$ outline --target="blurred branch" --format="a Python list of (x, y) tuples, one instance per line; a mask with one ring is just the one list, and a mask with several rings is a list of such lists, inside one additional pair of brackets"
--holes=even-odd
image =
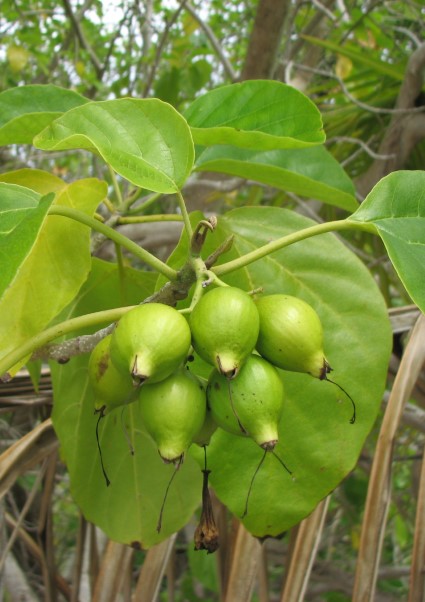
[(152, 66), (147, 77), (147, 78), (143, 93), (143, 98), (148, 96), (158, 68), (163, 51), (169, 35), (169, 33), (172, 27), (176, 22), (180, 14), (185, 7), (188, 0), (182, 0), (179, 6), (170, 19), (165, 23), (165, 28), (157, 46), (155, 57), (152, 63)]
[(198, 23), (201, 28), (204, 32), (211, 44), (211, 45), (219, 58), (227, 75), (233, 83), (237, 80), (237, 75), (232, 66), (227, 58), (221, 45), (214, 33), (207, 23), (202, 19), (191, 4), (188, 1), (185, 6), (186, 9), (190, 14)]
[(330, 10), (322, 3), (318, 0), (312, 0), (312, 4), (320, 11), (324, 13), (332, 22), (336, 22), (337, 21), (337, 17), (333, 14), (331, 10)]
[(129, 9), (124, 12), (124, 14), (122, 18), (117, 25), (115, 32), (110, 41), (103, 65), (99, 74), (98, 75), (99, 80), (101, 80), (105, 73), (108, 68), (110, 60), (112, 56), (115, 43), (121, 34), (121, 29), (122, 27), (128, 19), (130, 13)]
[(404, 27), (399, 26), (395, 26), (397, 27), (394, 27), (394, 30), (404, 34), (418, 47), (421, 45), (422, 41), (410, 30)]
[(359, 100), (354, 96), (350, 92), (342, 79), (335, 74), (329, 71), (319, 69), (290, 61), (286, 63), (285, 74), (286, 72), (285, 80), (291, 79), (289, 75), (292, 68), (302, 71), (306, 71), (325, 77), (336, 80), (340, 85), (345, 96), (354, 104), (360, 108), (372, 113), (379, 114), (403, 115), (417, 113), (421, 114), (425, 112), (425, 106), (413, 107), (415, 106), (394, 108), (393, 109), (377, 107), (370, 105)]
[[(391, 120), (381, 142), (378, 153), (384, 155), (395, 154), (395, 157), (384, 160), (375, 159), (367, 171), (358, 178), (356, 182), (357, 189), (362, 195), (366, 196), (375, 184), (384, 176), (403, 167), (416, 144), (425, 137), (425, 106), (415, 107), (415, 103), (420, 96), (425, 77), (425, 42), (410, 56), (403, 82), (401, 86)], [(417, 114), (418, 110), (422, 113)]]
[(81, 27), (80, 19), (77, 19), (73, 11), (69, 0), (62, 0), (64, 6), (65, 12), (69, 18), (76, 34), (78, 39), (83, 47), (87, 51), (94, 68), (96, 72), (97, 78), (100, 80), (102, 76), (102, 66), (97, 56), (89, 43), (86, 38)]
[(325, 144), (329, 144), (337, 142), (341, 142), (345, 143), (356, 144), (360, 146), (370, 157), (383, 160), (386, 159), (390, 159), (395, 157), (395, 153), (392, 154), (382, 155), (373, 151), (365, 142), (360, 139), (346, 136), (337, 136), (327, 140)]

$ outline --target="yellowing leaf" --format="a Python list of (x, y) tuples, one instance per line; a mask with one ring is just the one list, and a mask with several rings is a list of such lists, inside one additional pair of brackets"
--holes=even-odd
[(85, 63), (82, 61), (76, 61), (75, 65), (75, 69), (77, 73), (80, 77), (84, 77), (86, 72)]
[(341, 79), (346, 79), (350, 74), (352, 70), (353, 66), (351, 59), (347, 57), (342, 55), (338, 55), (338, 57), (335, 68), (336, 75)]
[(14, 73), (18, 73), (24, 69), (28, 62), (30, 54), (26, 49), (20, 46), (14, 45), (10, 45), (7, 50), (7, 57), (9, 65), (11, 69)]
[[(72, 300), (87, 277), (91, 266), (90, 245), (90, 229), (83, 225), (63, 217), (46, 215), (46, 210), (41, 216), (36, 228), (30, 228), (18, 217), (22, 210), (22, 203), (18, 196), (23, 187), (10, 184), (2, 184), (10, 198), (7, 218), (19, 234), (25, 247), (25, 253), (20, 252), (15, 235), (6, 238), (9, 232), (0, 233), (0, 242), (4, 242), (0, 250), (10, 269), (0, 299), (0, 315), (4, 317), (0, 325), (0, 355), (4, 357), (13, 350), (45, 328), (58, 313)], [(72, 183), (62, 189), (58, 194), (55, 203), (77, 208), (91, 215), (106, 194), (106, 184), (93, 178)], [(25, 203), (27, 221), (33, 220), (33, 214), (41, 212), (35, 196)], [(49, 202), (48, 197), (42, 197), (40, 204)]]

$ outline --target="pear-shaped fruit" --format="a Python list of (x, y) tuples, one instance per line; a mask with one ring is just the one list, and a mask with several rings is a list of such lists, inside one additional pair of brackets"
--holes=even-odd
[(98, 342), (91, 354), (89, 360), (88, 369), (89, 381), (94, 392), (95, 396), (94, 406), (97, 411), (102, 412), (103, 415), (115, 408), (135, 400), (136, 398), (134, 385), (131, 376), (128, 372), (122, 372), (118, 370), (111, 361), (110, 352), (110, 347), (112, 335), (108, 335)]
[(237, 377), (230, 381), (215, 370), (210, 377), (207, 389), (207, 399), (212, 415), (218, 426), (231, 433), (238, 435), (248, 435), (260, 446), (266, 450), (272, 450), (278, 442), (278, 425), (282, 410), (284, 395), (284, 389), (282, 381), (275, 367), (258, 355), (251, 355), (242, 367)]
[(205, 419), (203, 424), (201, 428), (196, 434), (193, 439), (193, 443), (194, 443), (202, 447), (209, 445), (212, 436), (218, 427), (217, 423), (215, 422), (211, 412), (207, 406), (206, 412)]
[(272, 364), (284, 370), (308, 373), (319, 379), (325, 379), (327, 374), (331, 369), (325, 357), (323, 349), (323, 330), (319, 317), (314, 309), (307, 303), (299, 298), (282, 294), (274, 294), (259, 298), (256, 302), (260, 319), (260, 330), (256, 347), (257, 351)]
[(180, 369), (163, 381), (153, 384), (146, 384), (140, 389), (139, 399), (141, 416), (146, 429), (156, 443), (160, 454), (164, 461), (176, 463), (181, 462), (182, 457), (203, 425), (206, 413), (206, 392), (200, 381), (186, 370)]
[(153, 383), (161, 381), (174, 372), (185, 359), (189, 351), (191, 335), (187, 321), (175, 308), (159, 303), (148, 303), (139, 306), (131, 310), (120, 319), (112, 335), (111, 350), (111, 358), (118, 369), (130, 373), (135, 382), (142, 383), (146, 381)]
[(259, 329), (259, 317), (255, 303), (249, 295), (240, 289), (233, 287), (219, 287), (206, 293), (195, 306), (190, 317), (190, 325), (192, 333), (192, 343), (195, 349), (200, 356), (228, 378), (235, 378), (246, 358), (250, 355), (254, 348), (257, 340)]

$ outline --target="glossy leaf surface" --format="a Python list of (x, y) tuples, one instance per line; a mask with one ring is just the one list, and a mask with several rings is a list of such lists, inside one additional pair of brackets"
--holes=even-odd
[(203, 150), (196, 159), (196, 169), (200, 171), (208, 171), (225, 173), (256, 181), (304, 196), (314, 198), (342, 208), (348, 211), (356, 211), (358, 204), (354, 196), (354, 188), (352, 182), (343, 169), (324, 147), (314, 147), (305, 149), (279, 150), (260, 152), (226, 146), (217, 146)]
[(41, 198), (40, 194), (28, 188), (8, 183), (0, 183), (1, 208), (0, 213), (1, 222), (0, 241), (0, 263), (2, 267), (0, 274), (0, 297), (15, 278), (16, 274), (30, 252), (38, 235), (54, 197)]
[(425, 171), (401, 171), (392, 173), (384, 178), (376, 185), (356, 212), (349, 219), (353, 221), (373, 224), (383, 241), (389, 256), (397, 272), (407, 291), (415, 303), (425, 312)]
[(21, 86), (3, 91), (0, 95), (0, 145), (17, 144), (29, 144), (37, 134), (56, 118), (65, 112), (90, 101), (76, 92), (52, 85), (35, 85)]
[(24, 168), (0, 174), (0, 182), (20, 185), (30, 189), (40, 194), (44, 195), (50, 192), (56, 192), (67, 185), (63, 180), (62, 180), (49, 172), (37, 169), (25, 168)]
[(195, 143), (202, 146), (209, 146), (219, 144), (231, 145), (247, 149), (268, 150), (286, 148), (300, 148), (324, 142), (325, 138), (320, 113), (314, 104), (303, 94), (290, 86), (272, 80), (252, 80), (220, 87), (205, 94), (194, 101), (185, 112), (185, 116), (191, 128)]
[[(0, 324), (0, 345), (2, 357), (14, 349), (46, 327), (49, 323), (74, 297), (85, 280), (90, 269), (91, 262), (90, 251), (90, 229), (74, 221), (61, 217), (47, 215), (47, 211), (53, 199), (49, 197), (38, 204), (39, 194), (27, 190), (25, 199), (21, 193), (22, 187), (2, 182), (1, 187), (9, 191), (8, 218), (9, 222), (14, 221), (15, 230), (12, 236), (5, 235), (3, 239), (2, 259), (11, 263), (3, 286), (7, 285), (0, 299), (0, 314), (9, 317)], [(106, 184), (95, 179), (86, 179), (67, 185), (56, 196), (55, 203), (76, 208), (91, 215), (106, 194)], [(19, 192), (10, 198), (10, 192), (13, 188)], [(20, 220), (23, 212), (25, 219)]]
[(185, 120), (172, 106), (157, 99), (135, 99), (126, 98), (117, 100), (93, 102), (70, 111), (52, 123), (34, 139), (35, 146), (44, 150), (85, 149), (98, 154), (118, 173), (134, 184), (156, 192), (171, 193), (177, 191), (184, 183), (192, 168), (194, 153), (190, 130)]

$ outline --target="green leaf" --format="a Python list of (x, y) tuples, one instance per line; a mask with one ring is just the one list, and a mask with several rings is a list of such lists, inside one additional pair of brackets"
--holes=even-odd
[[(72, 495), (86, 518), (100, 527), (113, 540), (139, 547), (148, 548), (166, 538), (187, 522), (200, 502), (202, 485), (201, 473), (195, 461), (188, 455), (171, 485), (163, 517), (163, 525), (160, 534), (155, 531), (167, 484), (175, 468), (162, 463), (155, 445), (143, 428), (137, 402), (127, 406), (122, 418), (120, 407), (112, 412), (109, 417), (101, 421), (99, 431), (104, 463), (112, 485), (107, 487), (102, 473), (95, 435), (97, 417), (93, 412), (94, 395), (87, 382), (88, 356), (78, 356), (64, 366), (51, 365), (54, 395), (53, 423), (61, 445), (61, 453), (70, 474)], [(130, 304), (138, 303), (153, 291), (156, 275), (125, 268), (121, 275), (115, 264), (94, 260), (92, 272), (74, 302), (62, 312), (61, 320), (86, 313), (121, 306), (123, 286), (126, 292), (126, 301)], [(123, 421), (135, 452), (132, 457), (122, 425)]]
[(115, 171), (136, 185), (156, 192), (173, 193), (182, 187), (192, 168), (194, 156), (193, 144), (189, 127), (183, 117), (171, 106), (157, 99), (125, 99), (95, 102), (73, 109), (52, 123), (35, 138), (34, 143), (37, 148), (50, 151), (81, 148), (100, 154), (106, 162), (110, 164)]
[(0, 263), (2, 267), (0, 274), (0, 298), (13, 280), (17, 271), (30, 253), (51, 205), (54, 199), (54, 195), (49, 195), (41, 199), (40, 195), (30, 189), (12, 184), (0, 183), (1, 208), (0, 213), (1, 222), (0, 241)]
[(184, 114), (192, 130), (194, 141), (197, 145), (208, 146), (219, 144), (232, 145), (242, 148), (264, 150), (299, 148), (324, 143), (325, 137), (320, 112), (308, 98), (296, 89), (276, 81), (266, 80), (253, 80), (221, 87), (211, 91), (195, 100), (189, 107)]
[(259, 152), (227, 146), (217, 146), (203, 150), (196, 160), (196, 170), (218, 172), (234, 175), (256, 181), (307, 197), (311, 197), (339, 207), (349, 211), (356, 211), (358, 204), (354, 196), (354, 186), (347, 174), (339, 164), (324, 147), (314, 147), (306, 149), (278, 150), (263, 152)]
[[(19, 239), (15, 234), (3, 239), (2, 252), (2, 262), (8, 262), (5, 280), (6, 286), (0, 299), (0, 315), (8, 317), (0, 323), (0, 352), (2, 357), (42, 330), (73, 298), (85, 280), (90, 269), (91, 262), (90, 251), (90, 230), (81, 224), (58, 216), (50, 216), (46, 214), (51, 202), (50, 196), (37, 202), (38, 194), (27, 190), (28, 203), (20, 195), (22, 187), (1, 182), (0, 187), (9, 191), (14, 187), (17, 191), (16, 196), (8, 197), (9, 216), (6, 220), (16, 228), (19, 224)], [(93, 179), (86, 179), (70, 184), (62, 189), (57, 195), (55, 203), (77, 208), (91, 215), (107, 193), (106, 183)], [(25, 209), (32, 206), (32, 211), (42, 212), (37, 217)], [(24, 209), (25, 223), (20, 218), (22, 209)], [(17, 250), (18, 245), (22, 245), (22, 251)], [(28, 224), (27, 219), (35, 221)]]
[(79, 316), (95, 312), (139, 303), (153, 292), (158, 276), (155, 272), (145, 272), (124, 266), (122, 275), (117, 268), (117, 264), (104, 261), (94, 257), (92, 261), (91, 269), (88, 277), (78, 293), (56, 318), (54, 322), (61, 322)]
[[(286, 395), (279, 431), (280, 439), (275, 451), (293, 472), (293, 481), (273, 455), (267, 455), (254, 483), (247, 515), (243, 521), (248, 530), (257, 536), (278, 535), (306, 517), (315, 507), (353, 468), (377, 416), (385, 387), (388, 363), (391, 351), (392, 335), (384, 301), (371, 275), (361, 262), (333, 234), (325, 234), (285, 248), (225, 277), (227, 283), (248, 290), (263, 286), (265, 294), (280, 292), (297, 296), (311, 304), (319, 314), (324, 328), (324, 351), (333, 369), (332, 378), (349, 392), (356, 402), (357, 419), (354, 425), (349, 423), (352, 411), (350, 400), (332, 383), (317, 380), (306, 374), (282, 372)], [(236, 236), (231, 250), (221, 259), (221, 263), (234, 259), (270, 241), (312, 225), (312, 221), (287, 210), (267, 207), (235, 209), (219, 219), (217, 230), (206, 240), (205, 257), (232, 233)], [(211, 470), (210, 481), (218, 496), (237, 517), (242, 516), (250, 483), (263, 451), (248, 438), (233, 436), (218, 429), (208, 448), (208, 466)], [(179, 262), (187, 242), (184, 237), (170, 263)], [(192, 452), (202, 466), (203, 456), (195, 448)]]
[(90, 101), (72, 90), (65, 89), (52, 85), (27, 85), (13, 88), (0, 93), (0, 145), (17, 144), (29, 144), (37, 134), (63, 113), (75, 107)]
[(348, 220), (352, 221), (372, 224), (382, 239), (388, 254), (396, 270), (408, 293), (421, 310), (425, 313), (425, 171), (398, 171), (390, 174), (378, 182), (362, 204)]
[(56, 192), (67, 185), (64, 181), (50, 173), (37, 169), (25, 168), (1, 174), (0, 175), (0, 182), (6, 182), (23, 186), (43, 195), (52, 192)]

